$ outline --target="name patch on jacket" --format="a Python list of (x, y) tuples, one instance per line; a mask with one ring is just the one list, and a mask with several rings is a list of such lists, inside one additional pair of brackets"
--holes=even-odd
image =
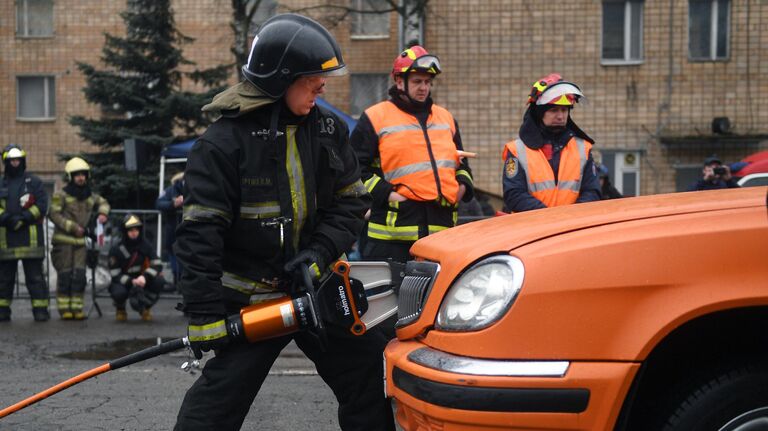
[(241, 184), (245, 186), (253, 187), (266, 186), (273, 186), (272, 177), (241, 177)]

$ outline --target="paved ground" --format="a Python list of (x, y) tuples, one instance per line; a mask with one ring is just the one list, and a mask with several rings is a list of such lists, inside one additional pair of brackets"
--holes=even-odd
[[(185, 319), (173, 308), (178, 300), (163, 297), (154, 310), (155, 321), (148, 323), (139, 321), (138, 316), (129, 312), (129, 322), (119, 323), (114, 321), (114, 310), (109, 299), (98, 299), (105, 316), (99, 318), (93, 309), (90, 319), (82, 322), (60, 321), (57, 317), (46, 323), (33, 323), (28, 299), (18, 299), (13, 302), (13, 322), (0, 324), (0, 408), (4, 408), (55, 384), (156, 341), (157, 337), (166, 340), (185, 334)], [(19, 412), (0, 420), (0, 430), (168, 430), (172, 428), (184, 393), (197, 376), (180, 370), (180, 365), (189, 358), (186, 352), (180, 351), (107, 373), (70, 388)], [(315, 373), (312, 364), (292, 343), (282, 354), (252, 407), (242, 430), (257, 429), (261, 431), (302, 429), (321, 430), (337, 430), (336, 403), (332, 393)]]

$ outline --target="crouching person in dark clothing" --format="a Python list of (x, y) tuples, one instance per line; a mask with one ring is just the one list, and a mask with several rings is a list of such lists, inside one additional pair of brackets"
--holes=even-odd
[(160, 273), (162, 269), (162, 262), (155, 254), (150, 244), (144, 240), (141, 231), (142, 223), (136, 215), (128, 214), (121, 224), (121, 228), (123, 236), (121, 242), (111, 248), (109, 255), (109, 267), (112, 280), (109, 289), (116, 308), (116, 321), (127, 321), (126, 300), (130, 303), (132, 309), (139, 313), (143, 321), (152, 321), (150, 309), (157, 301), (165, 281)]

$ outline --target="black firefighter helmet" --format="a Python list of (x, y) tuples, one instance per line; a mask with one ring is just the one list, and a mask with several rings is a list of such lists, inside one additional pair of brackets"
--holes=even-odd
[(347, 72), (340, 49), (334, 38), (322, 25), (307, 17), (295, 14), (281, 14), (273, 17), (265, 22), (254, 37), (247, 63), (242, 69), (245, 78), (269, 96), (275, 98), (280, 98), (294, 81), (300, 76), (330, 76), (343, 75)]

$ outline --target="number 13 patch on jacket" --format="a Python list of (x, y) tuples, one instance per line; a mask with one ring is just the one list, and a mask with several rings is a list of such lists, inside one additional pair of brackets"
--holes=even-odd
[(505, 170), (504, 168), (506, 178), (510, 179), (514, 178), (517, 174), (518, 170), (518, 160), (514, 157), (508, 157), (505, 163)]

